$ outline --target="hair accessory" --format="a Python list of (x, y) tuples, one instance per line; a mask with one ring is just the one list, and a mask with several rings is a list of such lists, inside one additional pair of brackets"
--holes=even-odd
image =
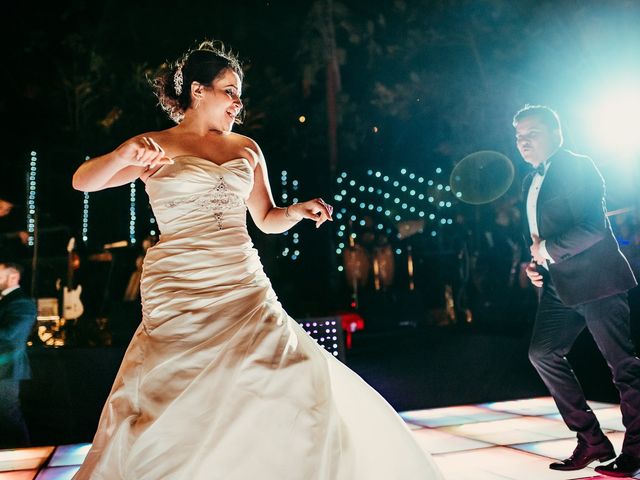
[(183, 86), (183, 77), (182, 66), (178, 66), (174, 74), (173, 78), (174, 84), (174, 88), (177, 95), (179, 96), (182, 94)]

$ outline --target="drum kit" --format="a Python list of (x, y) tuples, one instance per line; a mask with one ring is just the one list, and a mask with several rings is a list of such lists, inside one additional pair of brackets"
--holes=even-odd
[[(393, 285), (396, 278), (396, 257), (392, 245), (387, 242), (383, 242), (368, 249), (356, 242), (353, 235), (349, 235), (349, 244), (343, 253), (344, 270), (347, 282), (352, 291), (352, 307), (357, 308), (359, 301), (359, 292), (366, 287), (373, 281), (373, 288), (377, 291), (386, 291)], [(398, 240), (405, 240), (418, 233), (422, 233), (425, 223), (423, 219), (414, 221), (407, 221), (396, 224)], [(406, 249), (407, 253), (406, 267), (408, 276), (408, 283), (407, 287), (410, 291), (415, 289), (413, 256), (411, 246), (407, 245)]]
[[(514, 166), (509, 158), (500, 152), (484, 150), (471, 153), (460, 160), (452, 170), (449, 180), (452, 194), (461, 202), (476, 206), (491, 203), (506, 193), (512, 185), (515, 174)], [(396, 274), (403, 270), (396, 270), (396, 256), (391, 245), (387, 242), (368, 249), (362, 245), (356, 244), (354, 235), (350, 235), (348, 245), (343, 254), (345, 272), (347, 281), (352, 291), (352, 307), (358, 308), (358, 292), (367, 286), (372, 277), (375, 291), (385, 291), (394, 284)], [(422, 233), (426, 222), (422, 219), (405, 221), (395, 224), (399, 241), (405, 241), (414, 235)], [(403, 249), (406, 253), (406, 264), (401, 267), (406, 269), (407, 289), (412, 292), (416, 287), (414, 279), (414, 262), (411, 244), (406, 242)], [(448, 317), (453, 314), (454, 306), (453, 289), (449, 286), (445, 293), (445, 304)]]

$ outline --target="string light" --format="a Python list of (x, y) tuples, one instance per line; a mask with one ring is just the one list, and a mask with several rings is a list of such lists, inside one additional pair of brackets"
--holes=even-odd
[[(90, 203), (89, 204), (90, 197), (89, 192), (83, 192), (83, 200), (82, 223), (82, 241), (86, 244), (88, 241), (89, 211), (89, 207)], [(89, 160), (90, 156), (86, 156), (85, 161)]]
[[(288, 201), (289, 195), (287, 188), (289, 181), (288, 172), (285, 170), (281, 170), (281, 199), (283, 204), (294, 204), (298, 202), (298, 198), (295, 195), (291, 200), (291, 202)], [(298, 259), (300, 255), (300, 250), (295, 250), (290, 256), (289, 240), (287, 240), (287, 244), (282, 251), (282, 256), (287, 257), (294, 261)], [(301, 241), (299, 233), (293, 232), (290, 242), (295, 245), (299, 245)], [(297, 192), (300, 186), (300, 182), (294, 178), (290, 183), (292, 192)], [(333, 199), (340, 202), (343, 198), (342, 195), (336, 194)], [(337, 178), (337, 183), (341, 183), (343, 176)], [(287, 238), (289, 232), (283, 233)], [(343, 190), (345, 195), (347, 190)], [(347, 175), (343, 171), (343, 175)]]
[(129, 233), (129, 240), (131, 244), (136, 244), (136, 185), (135, 181), (130, 183), (130, 210)]
[(150, 218), (150, 223), (151, 227), (150, 230), (150, 234), (151, 236), (155, 236), (157, 233), (156, 229), (155, 231), (156, 220), (152, 215)]
[(83, 204), (82, 227), (82, 239), (85, 244), (88, 242), (88, 230), (89, 208), (89, 201), (90, 199), (89, 192), (84, 192)]
[[(374, 212), (383, 215), (392, 222), (400, 222), (407, 218), (427, 218), (439, 225), (453, 224), (451, 219), (425, 211), (425, 199), (429, 202), (428, 209), (452, 207), (454, 202), (447, 198), (447, 194), (452, 195), (450, 186), (441, 181), (429, 180), (402, 167), (399, 172), (402, 177), (393, 178), (380, 170), (368, 169), (364, 172), (372, 181), (361, 183), (356, 175), (343, 171), (336, 179), (336, 183), (341, 184), (339, 192), (335, 194), (334, 199), (342, 204), (336, 206), (339, 211), (334, 217), (341, 222), (350, 221), (362, 228), (366, 228), (367, 223), (362, 217)], [(349, 236), (351, 241), (357, 237), (356, 232), (348, 232), (346, 226), (336, 223), (336, 238), (340, 245), (335, 249), (338, 256), (345, 252), (343, 241)], [(394, 229), (372, 218), (374, 229), (392, 234)], [(434, 170), (438, 174), (442, 173), (443, 169), (439, 167)], [(437, 237), (437, 229), (430, 234)], [(344, 271), (342, 264), (337, 270)], [(352, 210), (361, 211), (358, 215)], [(379, 201), (373, 199), (374, 194)], [(393, 193), (392, 188), (398, 189)], [(351, 207), (348, 211), (346, 207)]]
[(31, 153), (28, 181), (28, 201), (27, 218), (28, 246), (34, 246), (35, 240), (34, 233), (35, 235), (36, 221), (36, 204), (37, 182), (37, 153), (33, 150)]

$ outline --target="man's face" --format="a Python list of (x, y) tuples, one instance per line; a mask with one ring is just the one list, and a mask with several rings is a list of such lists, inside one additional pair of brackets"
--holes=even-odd
[(19, 279), (19, 275), (17, 271), (11, 268), (8, 268), (4, 265), (0, 264), (0, 292), (6, 289), (14, 286), (18, 284)]
[(532, 116), (524, 118), (517, 123), (515, 128), (516, 132), (516, 142), (518, 150), (525, 161), (535, 167), (543, 163), (554, 154), (561, 144), (560, 131), (551, 129), (536, 116)]
[(13, 204), (5, 200), (0, 199), (0, 217), (2, 217), (8, 215), (11, 211), (13, 207)]

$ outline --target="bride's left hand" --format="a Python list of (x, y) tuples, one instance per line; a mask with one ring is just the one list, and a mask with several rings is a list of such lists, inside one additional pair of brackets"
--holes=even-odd
[(315, 221), (316, 225), (316, 228), (320, 227), (326, 220), (333, 221), (332, 215), (333, 211), (333, 207), (320, 198), (315, 199), (295, 204), (288, 207), (291, 214), (299, 219), (307, 218)]

